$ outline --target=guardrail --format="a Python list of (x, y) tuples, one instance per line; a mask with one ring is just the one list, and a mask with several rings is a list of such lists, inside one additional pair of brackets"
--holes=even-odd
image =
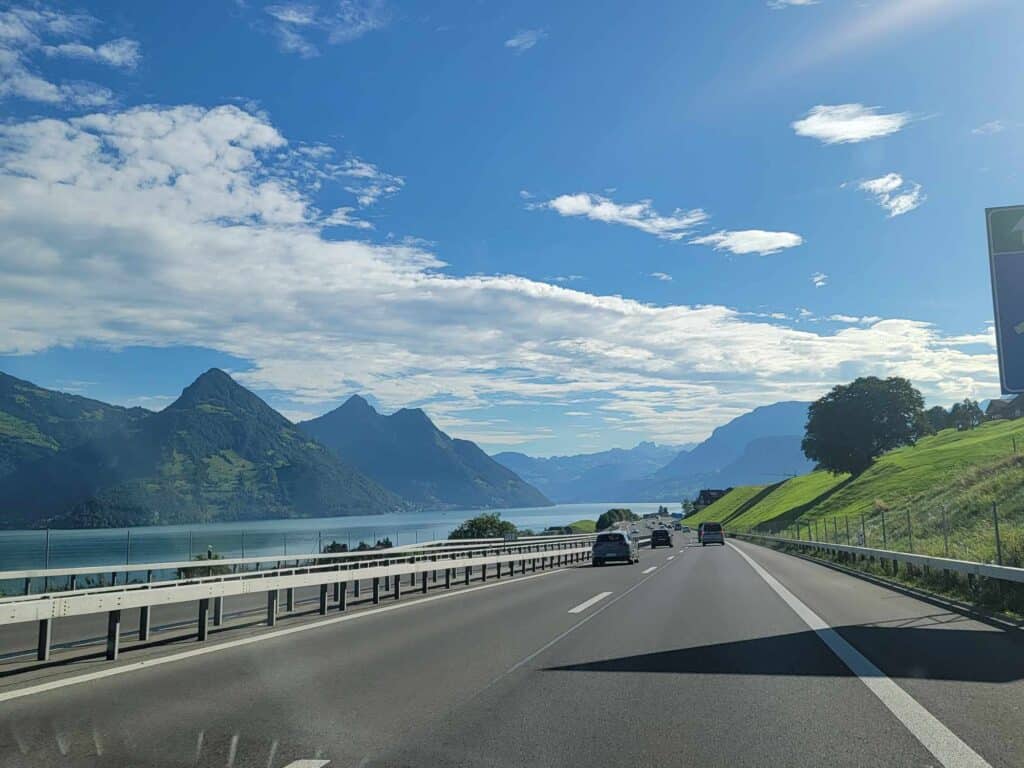
[(837, 554), (844, 553), (855, 556), (907, 564), (916, 566), (965, 574), (969, 576), (980, 577), (1020, 583), (1024, 583), (1024, 569), (994, 564), (968, 561), (888, 550), (810, 540), (804, 540), (758, 534), (742, 533), (728, 533), (731, 537), (756, 541), (764, 541)]
[[(359, 597), (361, 581), (370, 580), (373, 604), (380, 603), (382, 579), (385, 593), (390, 591), (396, 600), (401, 598), (401, 577), (408, 576), (412, 585), (419, 576), (421, 592), (428, 591), (428, 572), (436, 584), (438, 571), (444, 572), (444, 587), (449, 590), (461, 567), (464, 584), (469, 584), (475, 571), (484, 582), (492, 565), (497, 578), (514, 574), (517, 564), (521, 573), (565, 566), (589, 560), (594, 534), (526, 538), (517, 541), (485, 540), (432, 542), (391, 549), (349, 553), (319, 553), (287, 558), (296, 565), (263, 570), (238, 570), (237, 565), (283, 561), (277, 557), (139, 564), (119, 567), (123, 571), (161, 570), (236, 567), (233, 573), (88, 588), (62, 592), (20, 595), (0, 599), (0, 623), (38, 622), (37, 660), (50, 659), (53, 624), (57, 618), (107, 613), (106, 657), (112, 661), (119, 655), (122, 611), (139, 608), (139, 641), (150, 639), (150, 610), (155, 606), (198, 601), (197, 638), (207, 640), (212, 602), (214, 627), (222, 625), (224, 598), (265, 592), (267, 596), (267, 626), (276, 625), (280, 590), (285, 590), (285, 611), (293, 612), (295, 588), (319, 586), (319, 613), (327, 614), (331, 586), (337, 610), (346, 611), (349, 583), (353, 585), (353, 597)], [(38, 574), (43, 577), (72, 576), (91, 569), (52, 569)], [(101, 567), (98, 572), (112, 572), (112, 567)]]

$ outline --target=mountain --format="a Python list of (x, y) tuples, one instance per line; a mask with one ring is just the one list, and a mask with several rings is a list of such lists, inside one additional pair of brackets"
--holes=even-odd
[(322, 416), (299, 424), (299, 429), (330, 448), (344, 461), (348, 462), (392, 491), (419, 505), (451, 508), (550, 506), (551, 501), (515, 473), (490, 458), (473, 442), (451, 438), (437, 428), (421, 409), (401, 409), (388, 416), (380, 414), (362, 397), (354, 395), (338, 408)]
[(654, 474), (634, 486), (635, 498), (665, 499), (686, 496), (703, 487), (726, 487), (743, 484), (764, 484), (780, 480), (789, 474), (799, 474), (812, 470), (813, 464), (803, 455), (800, 445), (804, 433), (809, 403), (786, 401), (756, 408), (715, 429), (708, 438), (690, 451), (682, 452)]
[(382, 513), (403, 507), (402, 500), (343, 462), (222, 371), (212, 368), (185, 389), (177, 400), (162, 411), (128, 421), (119, 428), (32, 462), (15, 474), (0, 479), (0, 518), (5, 526), (38, 525), (85, 527)]
[(60, 451), (121, 430), (151, 413), (143, 409), (118, 407), (75, 395), (44, 389), (29, 382), (0, 372), (0, 477), (7, 475), (36, 460), (50, 456)]
[(624, 484), (652, 474), (679, 454), (683, 447), (658, 445), (652, 442), (642, 442), (630, 449), (613, 449), (595, 453), (539, 458), (516, 452), (502, 452), (492, 456), (495, 460), (516, 473), (558, 503), (625, 500)]

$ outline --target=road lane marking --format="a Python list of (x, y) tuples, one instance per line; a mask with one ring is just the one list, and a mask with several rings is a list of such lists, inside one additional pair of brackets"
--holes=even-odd
[(666, 559), (670, 561), (674, 559), (675, 555), (669, 555)]
[(573, 614), (577, 614), (581, 613), (597, 603), (614, 593), (608, 591), (600, 593), (569, 610), (568, 613)]
[(642, 571), (642, 575), (646, 575), (656, 570), (656, 566), (652, 566)]
[(284, 767), (287, 768), (323, 768), (331, 763), (329, 760), (317, 759), (301, 759), (293, 762)]
[(0, 703), (78, 684), (98, 680), (191, 658), (329, 626), (344, 622), (387, 613), (409, 607), (498, 587), (516, 584), (561, 573), (567, 573), (568, 569), (559, 569), (494, 582), (420, 598), (345, 615), (228, 641), (204, 647), (109, 668), (72, 677), (0, 692)]
[[(592, 612), (545, 644), (512, 666), (505, 672), (479, 691), (477, 695), (488, 689), (505, 677), (513, 673), (556, 644), (580, 627), (606, 610), (644, 584), (652, 577), (647, 576), (622, 593)], [(644, 572), (654, 571), (653, 567)]]
[(990, 764), (957, 736), (850, 644), (834, 629), (748, 555), (730, 541), (729, 546), (743, 558), (754, 570), (818, 636), (840, 661), (849, 668), (926, 749), (946, 768), (991, 768)]

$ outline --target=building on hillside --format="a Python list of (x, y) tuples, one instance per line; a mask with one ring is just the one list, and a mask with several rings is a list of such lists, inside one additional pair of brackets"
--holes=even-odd
[(1003, 419), (1017, 419), (1024, 416), (1024, 402), (1021, 395), (1006, 400), (996, 399), (991, 400), (986, 409), (985, 414), (987, 418), (992, 420)]
[(699, 493), (694, 505), (695, 509), (699, 510), (704, 508), (726, 495), (732, 488), (723, 489), (702, 489)]

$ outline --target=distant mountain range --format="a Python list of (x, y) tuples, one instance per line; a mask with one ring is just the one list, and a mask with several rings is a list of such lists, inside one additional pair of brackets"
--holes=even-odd
[(354, 394), (340, 407), (322, 416), (298, 425), (304, 433), (331, 449), (343, 460), (410, 502), (433, 508), (496, 508), (546, 506), (552, 503), (544, 494), (490, 457), (473, 442), (452, 438), (438, 429), (422, 409), (402, 409), (386, 416), (379, 413), (362, 397)]
[[(336, 411), (297, 427), (222, 371), (213, 368), (196, 379), (170, 407), (156, 413), (139, 408), (128, 409), (43, 388), (0, 373), (0, 527), (99, 527), (231, 520), (371, 514), (428, 507), (533, 506), (552, 503), (510, 471), (496, 463), (471, 442), (451, 439), (435, 427), (421, 410), (404, 410), (387, 417), (378, 415), (362, 398), (354, 398)], [(317, 441), (314, 432), (331, 445)]]
[(499, 453), (493, 457), (559, 502), (626, 500), (670, 502), (692, 497), (702, 488), (769, 483), (809, 471), (814, 466), (804, 456), (800, 448), (809, 402), (781, 402), (757, 408), (716, 429), (706, 440), (695, 446), (667, 447), (644, 442), (632, 449), (541, 459), (514, 452)]
[(558, 503), (599, 501), (632, 500), (622, 495), (627, 483), (650, 476), (691, 446), (674, 446), (658, 445), (652, 442), (642, 442), (630, 449), (613, 449), (595, 453), (545, 458), (535, 458), (519, 452), (502, 452), (492, 456), (495, 460), (514, 472)]

